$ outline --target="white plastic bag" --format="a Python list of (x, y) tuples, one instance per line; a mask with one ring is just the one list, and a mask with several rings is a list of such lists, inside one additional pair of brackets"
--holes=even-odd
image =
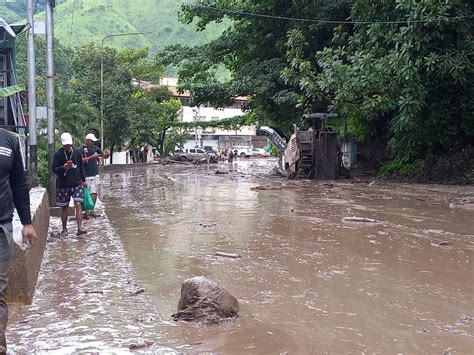
[(23, 241), (23, 237), (22, 230), (23, 232), (23, 227), (14, 227), (13, 230), (13, 239), (14, 241), (22, 251), (26, 251), (30, 246), (28, 243), (24, 243)]

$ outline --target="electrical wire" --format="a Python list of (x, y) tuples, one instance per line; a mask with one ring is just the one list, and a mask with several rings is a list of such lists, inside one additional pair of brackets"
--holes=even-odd
[(447, 21), (463, 19), (468, 18), (473, 18), (474, 16), (466, 16), (444, 17), (422, 20), (409, 20), (387, 21), (349, 21), (327, 20), (320, 20), (288, 17), (254, 13), (237, 10), (227, 9), (223, 9), (217, 8), (213, 6), (201, 5), (195, 5), (196, 8), (203, 8), (211, 10), (218, 12), (241, 15), (245, 16), (266, 18), (284, 20), (294, 21), (299, 22), (322, 23), (333, 24), (388, 24), (423, 23), (439, 21)]

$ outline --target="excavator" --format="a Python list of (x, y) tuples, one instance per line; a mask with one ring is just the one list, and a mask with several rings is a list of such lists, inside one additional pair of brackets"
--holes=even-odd
[(324, 113), (314, 113), (312, 114), (303, 115), (303, 118), (309, 121), (311, 127), (306, 131), (302, 131), (294, 124), (294, 132), (288, 140), (282, 134), (272, 127), (262, 126), (257, 130), (257, 135), (264, 136), (270, 139), (279, 150), (281, 154), (280, 167), (286, 174), (289, 179), (301, 178), (306, 179), (338, 179), (343, 168), (341, 159), (342, 155), (337, 132), (333, 131), (327, 127), (326, 121), (331, 118), (338, 117), (334, 114)]

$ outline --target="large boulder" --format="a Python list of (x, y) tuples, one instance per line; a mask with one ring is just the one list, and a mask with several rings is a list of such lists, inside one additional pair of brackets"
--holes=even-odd
[(225, 289), (214, 282), (202, 276), (198, 276), (184, 281), (181, 290), (181, 297), (178, 304), (177, 313), (172, 315), (174, 320), (178, 320), (195, 321), (210, 324), (217, 323), (230, 318), (236, 317), (239, 311), (239, 305), (237, 299)]

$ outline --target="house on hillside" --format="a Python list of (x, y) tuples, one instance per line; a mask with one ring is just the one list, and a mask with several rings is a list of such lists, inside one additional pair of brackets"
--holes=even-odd
[(26, 168), (27, 127), (27, 123), (24, 116), (19, 92), (24, 88), (17, 86), (16, 76), (15, 53), (15, 42), (18, 35), (24, 31), (26, 25), (10, 25), (0, 16), (0, 127), (17, 133), (19, 137), (22, 156)]
[[(247, 98), (243, 97), (237, 97), (232, 105), (227, 107), (217, 109), (208, 104), (197, 106), (192, 106), (191, 94), (188, 90), (182, 93), (178, 92), (178, 78), (165, 77), (160, 80), (160, 86), (166, 86), (173, 96), (181, 101), (183, 108), (181, 113), (183, 122), (192, 122), (199, 121), (203, 122), (220, 120), (245, 115), (243, 110), (247, 103)], [(255, 126), (245, 126), (235, 130), (227, 130), (219, 128), (207, 128), (203, 129), (199, 128), (195, 129), (192, 133), (192, 137), (185, 143), (184, 148), (203, 147), (208, 146), (226, 149), (236, 145), (251, 145), (255, 147), (264, 147), (268, 139), (255, 136), (256, 130)], [(134, 84), (144, 89), (150, 89), (158, 86), (149, 82), (141, 81)]]

